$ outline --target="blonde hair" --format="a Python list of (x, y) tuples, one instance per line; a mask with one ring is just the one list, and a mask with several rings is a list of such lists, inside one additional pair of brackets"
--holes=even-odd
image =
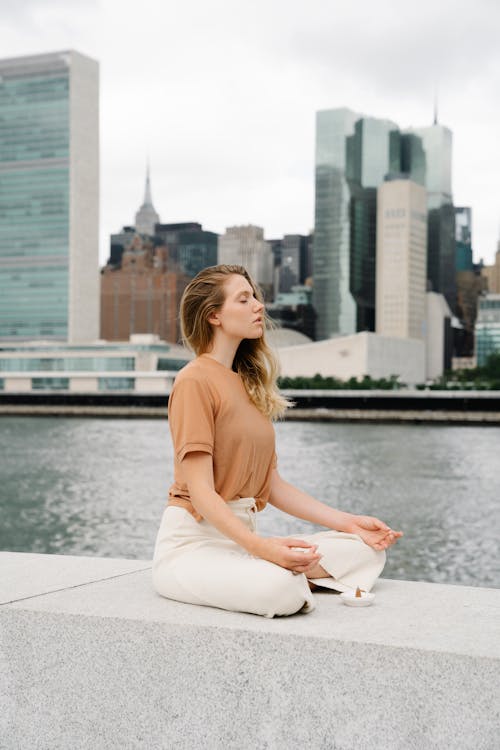
[[(225, 301), (225, 290), (224, 285), (229, 276), (236, 274), (243, 276), (250, 285), (256, 298), (263, 303), (263, 295), (243, 266), (222, 264), (205, 268), (190, 281), (183, 293), (180, 305), (180, 319), (183, 342), (198, 356), (209, 351), (213, 336), (213, 328), (209, 321), (209, 317), (219, 310)], [(236, 352), (233, 362), (233, 370), (239, 374), (250, 399), (265, 416), (274, 419), (283, 415), (291, 403), (279, 393), (276, 382), (279, 372), (278, 360), (265, 340), (265, 330), (274, 327), (263, 309), (264, 322), (262, 337), (255, 339), (243, 339)]]

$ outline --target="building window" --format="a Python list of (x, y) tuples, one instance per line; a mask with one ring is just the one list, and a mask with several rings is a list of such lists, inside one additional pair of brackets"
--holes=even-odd
[(129, 390), (133, 391), (135, 382), (134, 378), (118, 377), (102, 377), (98, 379), (98, 385), (99, 391)]
[(157, 367), (157, 371), (169, 371), (167, 370), (175, 371), (179, 370), (188, 364), (188, 360), (182, 360), (163, 358), (158, 358)]
[(69, 390), (69, 378), (58, 378), (56, 377), (52, 378), (48, 377), (46, 378), (40, 377), (42, 378), (32, 378), (32, 390)]

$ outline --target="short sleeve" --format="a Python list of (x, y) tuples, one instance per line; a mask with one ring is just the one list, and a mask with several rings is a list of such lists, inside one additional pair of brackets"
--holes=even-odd
[(187, 453), (195, 451), (205, 452), (213, 455), (215, 438), (214, 409), (210, 393), (208, 387), (198, 380), (185, 378), (174, 384), (168, 403), (168, 419), (176, 458), (180, 463)]

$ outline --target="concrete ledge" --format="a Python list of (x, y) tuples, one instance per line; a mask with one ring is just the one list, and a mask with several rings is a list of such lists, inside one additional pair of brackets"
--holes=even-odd
[(302, 746), (325, 749), (426, 750), (433, 748), (493, 749), (499, 734), (500, 590), (383, 580), (377, 584), (375, 606), (364, 609), (348, 609), (332, 592), (315, 594), (317, 609), (310, 614), (272, 620), (172, 602), (157, 596), (150, 585), (150, 562), (0, 553), (0, 670), (0, 746), (9, 750), (24, 748), (130, 748), (281, 749)]

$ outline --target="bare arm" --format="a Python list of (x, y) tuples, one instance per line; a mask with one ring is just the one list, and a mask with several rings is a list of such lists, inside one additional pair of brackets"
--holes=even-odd
[[(191, 501), (197, 511), (225, 536), (233, 540), (251, 554), (282, 566), (295, 572), (301, 572), (320, 560), (321, 556), (316, 553), (316, 546), (294, 538), (263, 538), (249, 530), (241, 520), (236, 517), (227, 504), (214, 489), (212, 456), (207, 453), (199, 452), (192, 452), (187, 454), (183, 460), (186, 470), (187, 483)], [(292, 547), (302, 547), (305, 551), (295, 551)]]
[(354, 516), (352, 514), (337, 510), (328, 506), (281, 478), (277, 469), (274, 469), (272, 473), (269, 502), (279, 509), (298, 518), (332, 529), (345, 532), (351, 532)]
[(403, 533), (399, 531), (395, 531), (378, 519), (370, 516), (361, 516), (337, 510), (321, 502), (282, 479), (275, 468), (272, 473), (269, 502), (281, 510), (301, 519), (335, 530), (359, 535), (367, 544), (378, 550), (385, 549), (393, 544)]

